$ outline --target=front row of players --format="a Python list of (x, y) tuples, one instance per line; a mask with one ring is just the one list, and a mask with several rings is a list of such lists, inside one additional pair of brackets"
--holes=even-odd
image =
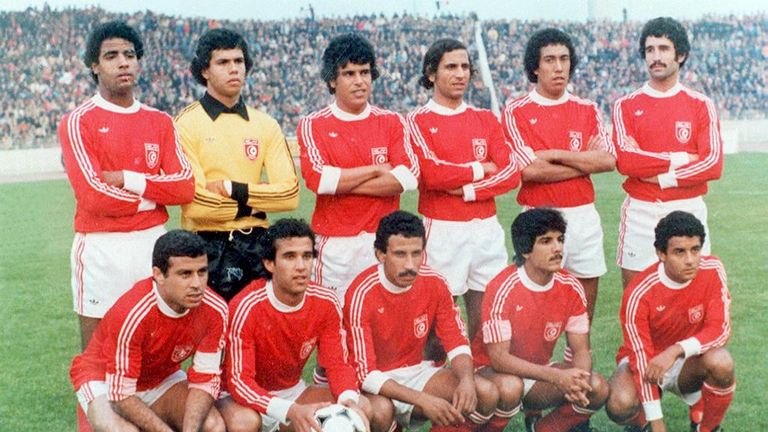
[[(689, 213), (675, 211), (660, 221), (654, 233), (659, 261), (636, 277), (625, 292), (620, 314), (625, 338), (617, 356), (618, 367), (609, 382), (593, 371), (585, 293), (577, 279), (561, 269), (566, 225), (559, 211), (543, 208), (522, 212), (511, 225), (515, 260), (490, 282), (482, 306), (482, 323), (470, 349), (459, 310), (444, 278), (422, 263), (426, 243), (424, 225), (416, 216), (399, 210), (381, 219), (373, 245), (379, 263), (363, 271), (347, 290), (343, 312), (334, 291), (309, 282), (316, 253), (314, 232), (302, 221), (284, 218), (268, 229), (263, 238), (265, 278), (253, 281), (228, 304), (207, 287), (206, 245), (197, 235), (177, 229), (158, 238), (153, 253), (153, 276), (137, 283), (106, 315), (84, 353), (74, 359), (70, 374), (80, 403), (95, 430), (299, 431), (320, 431), (313, 415), (320, 408), (336, 401), (358, 411), (373, 431), (388, 431), (397, 424), (406, 429), (430, 420), (435, 431), (501, 431), (521, 408), (552, 411), (528, 427), (538, 432), (574, 430), (605, 404), (609, 418), (631, 430), (665, 431), (659, 398), (664, 390), (677, 394), (689, 405), (702, 404), (703, 416), (691, 430), (717, 431), (732, 398), (735, 385), (733, 360), (724, 347), (729, 335), (729, 295), (722, 265), (716, 258), (700, 256), (705, 233), (702, 223)], [(329, 386), (305, 384), (300, 375), (316, 347), (318, 363), (327, 370)], [(449, 355), (450, 368), (425, 359), (423, 353), (429, 335), (433, 330)], [(569, 362), (551, 363), (555, 344), (563, 332), (573, 354)], [(193, 357), (187, 372), (181, 371), (181, 362)]]

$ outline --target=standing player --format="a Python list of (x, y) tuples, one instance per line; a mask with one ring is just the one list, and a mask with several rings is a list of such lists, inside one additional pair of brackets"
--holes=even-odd
[[(537, 208), (521, 212), (511, 226), (515, 265), (508, 266), (489, 284), (483, 304), (482, 331), (473, 342), (477, 366), (482, 366), (479, 373), (494, 382), (499, 390), (500, 396), (495, 418), (490, 422), (488, 430), (502, 431), (509, 420), (520, 408), (521, 401), (527, 409), (540, 410), (556, 407), (544, 418), (532, 417), (533, 423), (529, 429), (538, 432), (577, 430), (577, 426), (586, 424), (590, 416), (604, 404), (608, 396), (608, 385), (600, 374), (593, 372), (589, 333), (590, 328), (585, 295), (578, 279), (562, 270), (566, 222), (558, 210)], [(573, 352), (572, 359), (561, 363), (551, 363), (552, 354), (558, 339), (563, 332)]]
[[(643, 87), (617, 101), (613, 113), (613, 133), (618, 155), (617, 165), (620, 173), (628, 177), (622, 186), (628, 195), (622, 206), (617, 261), (622, 270), (623, 284), (625, 288), (637, 273), (655, 262), (656, 256), (653, 246), (653, 229), (661, 218), (673, 210), (683, 210), (694, 214), (703, 224), (707, 231), (707, 209), (702, 197), (707, 191), (707, 182), (721, 177), (723, 164), (722, 147), (719, 123), (714, 103), (704, 95), (689, 89), (679, 83), (680, 69), (688, 59), (690, 46), (686, 32), (680, 23), (670, 18), (655, 18), (643, 26), (638, 49), (648, 69), (650, 79)], [(710, 239), (703, 244), (702, 254), (709, 255)]]
[(512, 143), (521, 166), (522, 184), (517, 200), (524, 208), (551, 207), (559, 210), (569, 226), (563, 254), (563, 268), (578, 278), (585, 291), (589, 318), (593, 316), (597, 295), (599, 277), (606, 272), (601, 221), (594, 204), (595, 196), (590, 174), (609, 171), (615, 168), (615, 153), (607, 132), (603, 129), (598, 109), (594, 102), (577, 97), (567, 91), (567, 86), (578, 61), (570, 36), (560, 30), (549, 28), (534, 33), (529, 40), (525, 52), (525, 70), (529, 80), (536, 86), (529, 94), (515, 100), (506, 107), (502, 120), (507, 138)]
[[(426, 240), (424, 226), (417, 216), (405, 212), (397, 211), (382, 218), (377, 229), (375, 241), (376, 256), (380, 263), (365, 270), (354, 280), (347, 292), (344, 310), (344, 319), (348, 342), (363, 390), (369, 393), (386, 397), (393, 401), (398, 423), (406, 429), (426, 420), (433, 421), (433, 431), (459, 431), (470, 430), (489, 419), (497, 403), (498, 394), (494, 386), (484, 378), (474, 378), (472, 360), (469, 345), (461, 329), (463, 325), (458, 307), (454, 304), (446, 282), (441, 276), (422, 264)], [(451, 369), (436, 367), (433, 361), (424, 360), (423, 352), (429, 333), (433, 329), (446, 350), (451, 361)]]
[(312, 227), (318, 235), (318, 256), (312, 279), (320, 285), (336, 289), (341, 301), (350, 282), (364, 269), (375, 263), (375, 257), (371, 250), (376, 227), (381, 217), (399, 208), (399, 193), (417, 188), (418, 164), (411, 150), (404, 121), (398, 114), (370, 105), (368, 101), (371, 94), (372, 82), (379, 76), (374, 49), (367, 40), (358, 34), (346, 34), (333, 39), (323, 54), (322, 77), (335, 100), (331, 105), (300, 120), (297, 132), (301, 153), (301, 169), (308, 188), (318, 195), (312, 219)]
[(483, 292), (487, 283), (506, 265), (507, 255), (503, 230), (496, 216), (495, 196), (505, 193), (517, 186), (519, 177), (510, 145), (505, 142), (500, 125), (491, 112), (468, 106), (463, 98), (474, 69), (466, 47), (455, 39), (442, 39), (435, 42), (425, 54), (420, 82), (425, 89), (434, 89), (432, 99), (423, 107), (408, 115), (408, 125), (419, 161), (422, 176), (419, 194), (419, 210), (425, 217), (427, 237), (426, 263), (445, 277), (453, 296), (463, 295), (468, 315), (468, 333), (471, 340), (478, 328)]
[[(220, 364), (225, 341), (227, 318), (227, 304), (207, 286), (207, 259), (204, 241), (195, 234), (175, 229), (163, 235), (156, 242), (152, 256), (152, 277), (140, 281), (117, 301), (105, 316), (84, 353), (74, 358), (70, 373), (80, 404), (93, 428), (100, 431), (173, 431), (224, 431), (224, 422), (212, 404), (220, 391)], [(186, 374), (180, 367), (181, 363), (192, 356), (192, 362)]]
[(630, 425), (625, 430), (640, 430), (646, 421), (650, 422), (650, 430), (657, 432), (666, 430), (660, 402), (662, 390), (679, 395), (689, 406), (702, 399), (703, 415), (700, 424), (692, 423), (691, 431), (717, 431), (733, 397), (735, 386), (734, 363), (730, 354), (724, 347), (730, 335), (729, 311), (730, 301), (725, 272), (721, 262), (714, 256), (702, 256), (706, 232), (702, 223), (692, 214), (681, 211), (673, 211), (661, 220), (655, 228), (655, 246), (659, 261), (635, 277), (624, 292), (620, 315), (623, 328), (624, 342), (617, 355), (618, 366), (610, 381), (611, 395), (606, 407), (609, 417), (617, 423)]
[(262, 276), (261, 258), (258, 248), (258, 241), (268, 224), (266, 212), (292, 211), (298, 204), (298, 180), (286, 140), (277, 122), (266, 114), (246, 106), (241, 94), (245, 79), (253, 64), (246, 42), (241, 35), (226, 29), (216, 29), (205, 32), (200, 38), (190, 69), (197, 82), (206, 87), (205, 95), (198, 101), (185, 108), (176, 118), (176, 123), (184, 149), (188, 156), (195, 175), (195, 197), (191, 203), (182, 207), (182, 227), (199, 233), (207, 242), (210, 261), (210, 286), (228, 300), (253, 279)]
[[(282, 219), (269, 228), (262, 237), (264, 265), (269, 275), (266, 279), (259, 279), (246, 286), (230, 303), (231, 321), (226, 367), (228, 391), (231, 395), (217, 402), (229, 431), (258, 430), (269, 432), (276, 430), (281, 423), (291, 425), (280, 429), (301, 432), (312, 430), (320, 431), (314, 416), (316, 410), (329, 402), (338, 401), (359, 410), (363, 407), (367, 417), (372, 418), (375, 431), (386, 431), (392, 421), (392, 404), (383, 398), (377, 397), (370, 403), (360, 393), (354, 370), (347, 362), (346, 344), (341, 325), (341, 309), (334, 292), (310, 282), (312, 262), (316, 254), (314, 234), (305, 222), (293, 219)], [(318, 347), (318, 361), (327, 368), (330, 387), (313, 385), (308, 387), (301, 378), (302, 371), (314, 348)]]
[(71, 255), (74, 308), (79, 317), (82, 349), (86, 347), (99, 321), (116, 300), (139, 280), (150, 276), (152, 249), (156, 239), (165, 232), (163, 225), (169, 218), (164, 205), (182, 204), (192, 200), (194, 189), (191, 169), (178, 143), (172, 121), (168, 115), (140, 103), (133, 96), (143, 52), (143, 43), (136, 31), (123, 22), (113, 21), (98, 26), (89, 35), (83, 59), (98, 87), (97, 94), (64, 117), (58, 129), (65, 167), (77, 201), (74, 226), (76, 232)]

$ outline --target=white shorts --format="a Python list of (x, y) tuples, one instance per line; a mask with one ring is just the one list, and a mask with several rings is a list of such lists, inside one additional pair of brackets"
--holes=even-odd
[(312, 280), (321, 285), (335, 290), (343, 307), (344, 301), (344, 296), (351, 282), (364, 270), (377, 263), (374, 247), (375, 233), (362, 232), (356, 236), (346, 237), (332, 237), (317, 235), (316, 243), (317, 243), (318, 256), (314, 263)]
[[(182, 370), (178, 370), (165, 378), (158, 386), (144, 391), (138, 392), (134, 395), (144, 402), (147, 406), (151, 406), (165, 394), (171, 387), (180, 382), (186, 381), (187, 377), (186, 373)], [(79, 404), (84, 413), (88, 414), (88, 407), (91, 402), (97, 398), (102, 396), (106, 397), (108, 391), (108, 387), (106, 381), (91, 381), (82, 385), (76, 392)]]
[(654, 246), (655, 234), (654, 230), (659, 221), (671, 212), (677, 210), (685, 211), (691, 213), (703, 223), (705, 230), (706, 238), (702, 248), (702, 255), (710, 255), (711, 244), (707, 221), (707, 209), (706, 205), (701, 197), (663, 202), (648, 202), (626, 197), (621, 209), (617, 256), (617, 263), (622, 268), (634, 271), (642, 271), (659, 260)]
[[(401, 385), (420, 392), (424, 389), (429, 380), (438, 372), (444, 368), (435, 366), (434, 361), (423, 361), (419, 364), (407, 367), (390, 370), (383, 373), (389, 378)], [(405, 428), (414, 427), (418, 427), (418, 422), (410, 423), (414, 405), (400, 401), (392, 400), (394, 406), (396, 419), (399, 424)]]
[[(686, 360), (683, 358), (678, 358), (673, 364), (665, 373), (662, 378), (660, 387), (662, 391), (674, 394), (681, 398), (687, 405), (692, 406), (700, 400), (701, 396), (701, 391), (697, 391), (692, 393), (682, 393), (679, 387), (679, 377)], [(626, 357), (619, 361), (619, 366), (628, 365), (629, 359)]]
[[(291, 401), (296, 401), (308, 387), (304, 381), (300, 379), (298, 383), (290, 388), (274, 391), (270, 391), (270, 394), (279, 398)], [(265, 415), (261, 415), (262, 423), (261, 432), (273, 432), (278, 430), (280, 423), (278, 419)]]
[(564, 247), (563, 268), (578, 278), (595, 278), (604, 275), (607, 271), (603, 243), (603, 233), (600, 216), (593, 203), (581, 206), (555, 209), (561, 212), (567, 224)]
[(71, 254), (71, 281), (74, 310), (78, 315), (95, 318), (102, 318), (119, 297), (132, 288), (135, 283), (152, 275), (152, 253), (156, 239), (167, 232), (162, 224), (145, 230), (126, 232), (75, 233)]
[(424, 218), (427, 239), (426, 252), (426, 263), (433, 269), (445, 277), (453, 296), (463, 295), (469, 290), (484, 292), (488, 283), (506, 267), (508, 258), (504, 232), (496, 216), (485, 219), (474, 219), (470, 221), (448, 221)]

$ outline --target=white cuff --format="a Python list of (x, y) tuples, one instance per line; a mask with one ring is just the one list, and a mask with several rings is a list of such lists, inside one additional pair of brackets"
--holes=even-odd
[(331, 195), (335, 194), (341, 174), (341, 169), (333, 166), (325, 165), (323, 167), (321, 175), (317, 193), (320, 195), (326, 194)]
[(675, 175), (673, 171), (671, 171), (666, 173), (660, 174), (657, 177), (658, 182), (661, 189), (665, 189), (678, 186), (677, 180)]
[(454, 358), (460, 355), (465, 354), (469, 355), (470, 357), (472, 356), (470, 347), (467, 345), (462, 345), (455, 348), (449, 352), (447, 354), (448, 359), (452, 361)]
[(347, 400), (351, 400), (356, 403), (359, 401), (359, 392), (358, 392), (351, 390), (346, 390), (340, 394), (337, 399), (337, 403), (341, 404), (343, 402)]
[(140, 196), (143, 196), (146, 188), (146, 178), (143, 174), (136, 172), (127, 170), (123, 170), (123, 180), (124, 184), (123, 188)]
[(389, 171), (397, 180), (401, 185), (404, 191), (416, 190), (418, 187), (418, 181), (411, 171), (407, 167), (403, 165), (399, 165)]
[(466, 202), (472, 202), (476, 200), (476, 196), (474, 186), (471, 184), (467, 184), (462, 187), (463, 193), (463, 200)]
[(484, 170), (481, 163), (476, 161), (471, 163), (470, 163), (473, 173), (473, 181), (477, 181), (482, 179), (485, 175)]
[(701, 354), (701, 344), (696, 337), (691, 337), (676, 343), (683, 348), (684, 352), (684, 358), (687, 359), (692, 356)]
[(671, 152), (670, 155), (670, 168), (673, 169), (685, 165), (689, 163), (689, 158), (688, 153), (684, 152)]
[(645, 416), (647, 421), (651, 421), (656, 420), (663, 418), (662, 408), (660, 400), (653, 400), (655, 401), (650, 401), (642, 404)]
[(198, 372), (208, 374), (219, 374), (220, 371), (222, 351), (218, 351), (213, 353), (197, 351), (194, 355), (193, 360), (193, 367)]
[(376, 371), (372, 371), (367, 375), (362, 384), (362, 389), (367, 392), (373, 394), (378, 394), (381, 388), (386, 381), (390, 379), (386, 374), (378, 370), (374, 370)]
[(137, 212), (154, 210), (156, 208), (156, 204), (154, 201), (143, 198), (141, 198)]
[(228, 196), (231, 197), (232, 195), (232, 181), (230, 180), (224, 180), (224, 187), (226, 191)]
[(278, 420), (281, 424), (288, 424), (287, 415), (288, 411), (294, 402), (284, 399), (277, 397), (273, 397), (268, 404), (266, 412), (268, 416)]

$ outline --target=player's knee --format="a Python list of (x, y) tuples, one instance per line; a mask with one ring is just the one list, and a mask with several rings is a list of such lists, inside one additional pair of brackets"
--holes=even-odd
[(702, 355), (702, 361), (708, 375), (720, 386), (729, 386), (733, 383), (734, 377), (734, 371), (735, 367), (732, 355), (725, 348), (717, 348)]
[(508, 375), (504, 375), (496, 378), (496, 383), (499, 394), (499, 399), (498, 406), (504, 410), (509, 410), (518, 406), (522, 400), (524, 389), (524, 384), (522, 379), (516, 376)]
[(370, 403), (372, 412), (369, 417), (372, 431), (375, 432), (383, 431), (384, 432), (388, 431), (394, 419), (394, 406), (390, 399), (379, 396), (372, 397), (368, 396)]
[(499, 391), (492, 382), (482, 377), (476, 376), (475, 379), (475, 385), (478, 402), (478, 411), (485, 413), (492, 413), (495, 409), (499, 400)]
[(619, 386), (611, 386), (605, 406), (606, 413), (611, 420), (619, 424), (623, 424), (627, 420), (633, 417), (641, 408), (640, 402), (637, 397), (634, 391), (629, 391)]
[(211, 410), (205, 420), (203, 424), (202, 430), (205, 432), (226, 432), (226, 427), (224, 421), (217, 411), (215, 411), (215, 408), (211, 408)]
[(604, 405), (609, 396), (610, 388), (604, 377), (600, 373), (593, 372), (590, 381), (590, 385), (592, 390), (589, 394), (589, 398), (590, 402), (589, 407), (594, 410), (598, 409)]
[(228, 416), (226, 423), (226, 430), (229, 432), (256, 432), (260, 431), (262, 423), (260, 415), (256, 411), (248, 409), (240, 409), (233, 412)]

